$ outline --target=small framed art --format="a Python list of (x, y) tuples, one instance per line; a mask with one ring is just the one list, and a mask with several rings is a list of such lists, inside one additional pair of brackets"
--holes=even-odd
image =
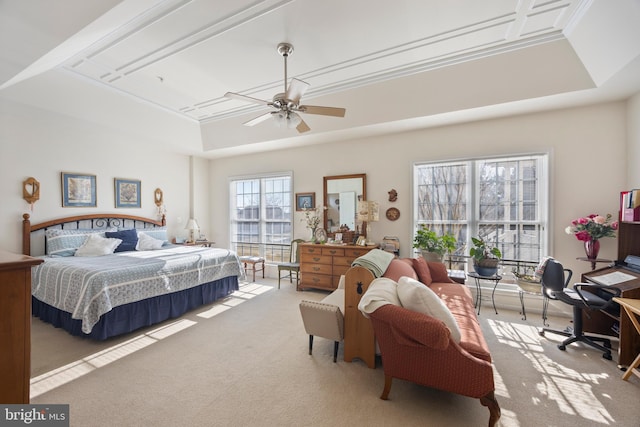
[(141, 208), (141, 181), (137, 180), (114, 178), (115, 192), (115, 208)]
[(94, 175), (61, 172), (62, 198), (62, 207), (97, 207), (96, 184), (96, 176)]
[(296, 211), (302, 211), (308, 209), (315, 209), (315, 192), (310, 193), (296, 193)]

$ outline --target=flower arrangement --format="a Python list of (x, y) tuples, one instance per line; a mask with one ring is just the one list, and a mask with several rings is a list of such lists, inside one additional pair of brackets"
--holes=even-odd
[(321, 217), (319, 214), (319, 208), (304, 208), (304, 220), (307, 224), (307, 228), (314, 230), (318, 227), (321, 221)]
[(591, 215), (573, 220), (570, 225), (565, 230), (567, 234), (574, 234), (578, 240), (585, 242), (588, 241), (596, 241), (604, 237), (615, 237), (615, 232), (618, 228), (618, 222), (613, 220), (612, 214), (608, 214), (604, 217), (596, 214), (591, 214)]

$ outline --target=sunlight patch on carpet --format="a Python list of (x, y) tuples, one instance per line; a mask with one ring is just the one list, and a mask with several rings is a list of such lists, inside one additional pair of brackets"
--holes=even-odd
[[(499, 343), (509, 346), (518, 350), (523, 357), (523, 363), (527, 363), (541, 375), (542, 379), (531, 391), (531, 404), (543, 408), (553, 402), (564, 413), (607, 425), (616, 423), (594, 391), (593, 386), (610, 377), (608, 373), (591, 373), (581, 372), (552, 360), (544, 352), (544, 347), (536, 327), (522, 324), (493, 320), (489, 320), (489, 324)], [(496, 394), (502, 394), (505, 390), (500, 389), (504, 384), (501, 379), (496, 385)]]

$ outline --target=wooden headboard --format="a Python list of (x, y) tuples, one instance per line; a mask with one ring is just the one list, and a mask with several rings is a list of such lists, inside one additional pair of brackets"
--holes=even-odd
[(98, 229), (111, 227), (128, 228), (150, 228), (166, 226), (166, 218), (164, 214), (160, 220), (130, 215), (110, 213), (111, 214), (93, 214), (65, 217), (31, 225), (30, 214), (23, 214), (22, 229), (23, 255), (31, 255), (32, 233), (42, 230), (43, 248), (44, 246), (44, 231), (50, 228), (71, 229), (85, 228), (94, 229)]

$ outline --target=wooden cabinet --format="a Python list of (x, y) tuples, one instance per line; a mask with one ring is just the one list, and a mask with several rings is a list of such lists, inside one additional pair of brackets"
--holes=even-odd
[(0, 251), (0, 345), (2, 349), (0, 353), (0, 403), (7, 404), (28, 404), (30, 400), (30, 364), (31, 338), (30, 334), (31, 318), (31, 267), (43, 263), (42, 259)]
[(336, 289), (339, 283), (340, 276), (346, 273), (355, 259), (369, 252), (373, 248), (352, 245), (338, 246), (306, 243), (300, 245), (300, 268), (301, 278), (298, 290), (309, 288), (323, 289), (332, 291)]

